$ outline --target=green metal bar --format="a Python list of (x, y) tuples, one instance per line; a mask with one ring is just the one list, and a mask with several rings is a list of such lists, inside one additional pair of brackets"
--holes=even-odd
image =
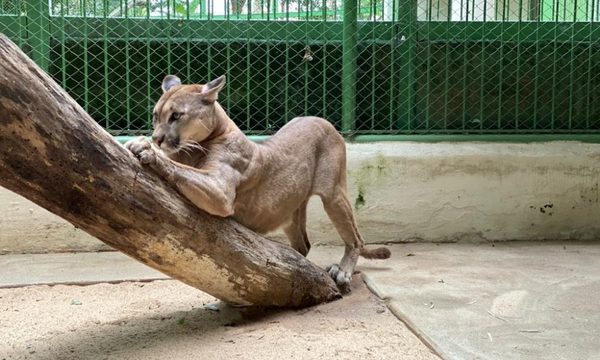
[(251, 77), (250, 72), (252, 68), (250, 56), (252, 50), (250, 41), (246, 41), (246, 64), (245, 68), (246, 78), (246, 92), (245, 90), (246, 96), (246, 129), (251, 130), (251, 89), (251, 85), (250, 81)]
[(522, 20), (523, 0), (519, 0), (519, 16), (517, 24), (517, 61), (515, 99), (515, 114), (514, 125), (515, 129), (519, 129), (519, 122), (518, 122), (520, 110), (521, 96), (521, 77), (523, 69), (522, 61), (522, 42), (521, 38)]
[[(370, 115), (371, 119), (370, 126), (373, 130), (376, 126), (375, 122), (376, 112), (375, 107), (375, 103), (376, 95), (375, 97), (376, 89), (375, 84), (377, 80), (376, 71), (376, 51), (377, 49), (375, 43), (375, 35), (376, 34), (372, 33), (371, 50), (370, 59), (371, 57), (371, 76), (370, 74), (371, 82), (371, 96), (370, 107), (371, 113)], [(376, 2), (373, 2), (371, 9), (371, 21), (374, 22), (376, 21)]]
[[(432, 31), (428, 31), (429, 26), (426, 22), (420, 21), (415, 23), (415, 28), (420, 40), (434, 42), (445, 42), (482, 41), (479, 31), (481, 28), (487, 36), (483, 41), (490, 42), (499, 42), (503, 41), (507, 38), (516, 34), (517, 28), (511, 26), (512, 22), (508, 20), (505, 21), (469, 22), (465, 21), (431, 22)], [(600, 22), (596, 21), (592, 22), (557, 22), (548, 20), (532, 23), (536, 26), (530, 26), (522, 27), (521, 32), (522, 38), (535, 38), (536, 32), (542, 34), (538, 40), (555, 41), (565, 43), (569, 43), (572, 41), (579, 43), (584, 43), (588, 41), (588, 35), (589, 31), (598, 31), (600, 28)], [(370, 28), (370, 23), (359, 23), (360, 32), (359, 36), (362, 40), (363, 32), (368, 31), (366, 25)], [(377, 27), (390, 24), (388, 23), (378, 22)], [(500, 5), (507, 0), (498, 0)], [(557, 27), (560, 31), (556, 33), (554, 31)], [(574, 37), (571, 31), (571, 27), (573, 29)], [(532, 44), (534, 40), (528, 40)]]
[[(244, 41), (249, 38), (258, 43), (268, 41), (281, 43), (288, 42), (302, 42), (309, 38), (312, 44), (343, 44), (343, 23), (339, 21), (325, 22), (322, 27), (316, 26), (304, 27), (305, 21), (261, 21), (229, 20), (232, 26), (228, 29), (226, 20), (210, 20), (190, 20), (189, 25), (190, 31), (195, 39), (205, 41), (223, 41), (228, 39), (238, 41)], [(184, 38), (180, 32), (169, 33), (169, 29), (176, 28), (180, 21), (150, 18), (133, 18), (129, 16), (128, 19), (118, 18), (111, 18), (107, 19), (111, 33), (111, 38), (123, 40), (137, 40), (144, 39), (146, 34), (150, 34), (154, 40), (167, 41), (180, 41)], [(370, 42), (375, 34), (375, 40), (377, 44), (387, 45), (393, 40), (389, 30), (392, 22), (358, 22), (357, 27), (357, 41)], [(84, 23), (82, 17), (65, 17), (65, 30), (73, 38), (84, 37), (83, 29)], [(96, 17), (89, 17), (85, 20), (88, 24), (90, 38), (102, 37), (102, 25), (105, 19)], [(421, 29), (420, 36), (434, 40), (439, 36), (444, 41), (446, 36), (438, 31), (431, 33)], [(60, 30), (60, 21), (53, 16), (50, 20), (52, 33)], [(586, 23), (584, 27), (577, 27), (576, 31), (587, 31), (586, 27), (591, 25)], [(457, 30), (462, 28), (457, 25)], [(467, 41), (468, 37), (462, 36)], [(580, 38), (585, 41), (585, 36)], [(595, 23), (596, 28), (600, 25)], [(310, 24), (314, 23), (311, 19)]]
[(355, 128), (356, 104), (356, 99), (357, 41), (357, 0), (344, 0), (343, 34), (342, 85), (342, 132), (352, 132)]
[(64, 2), (61, 2), (60, 9), (60, 15), (61, 29), (63, 29), (60, 34), (61, 44), (60, 43), (61, 51), (61, 75), (62, 73), (61, 80), (61, 84), (64, 89), (66, 89), (66, 81), (67, 77), (66, 68), (66, 38), (64, 30)]
[[(395, 90), (396, 86), (397, 74), (396, 66), (397, 46), (393, 43), (390, 44), (391, 51), (390, 58), (391, 56), (390, 73), (390, 83), (389, 108), (390, 106), (388, 125), (388, 129), (392, 130), (396, 122), (395, 116), (397, 116), (396, 106), (397, 106)], [(392, 3), (392, 24), (391, 24), (393, 36), (394, 40), (398, 38), (396, 23), (397, 15), (397, 7), (398, 1), (394, 0)]]
[[(308, 93), (309, 93), (308, 89), (309, 75), (308, 77), (309, 72), (309, 68), (308, 61), (303, 61), (304, 65), (304, 95), (303, 100), (304, 98), (304, 111), (303, 115), (309, 115), (308, 112)], [(305, 29), (308, 30), (309, 20), (309, 2), (307, 2), (306, 6), (306, 10)], [(308, 40), (308, 36), (305, 40), (305, 44), (307, 47), (309, 42)], [(304, 31), (307, 33), (308, 35), (308, 31)]]
[[(285, 88), (284, 92), (285, 92), (284, 108), (285, 120), (286, 122), (291, 119), (289, 105), (289, 84), (290, 68), (289, 70), (290, 59), (289, 55), (290, 49), (290, 43), (286, 41), (285, 46)], [(286, 0), (286, 21), (290, 22), (289, 21), (289, 0)], [(286, 34), (286, 38), (289, 38), (289, 28), (285, 27)]]
[[(232, 23), (230, 18), (231, 14), (230, 9), (230, 1), (227, 1), (226, 18), (226, 38), (229, 39), (231, 38), (230, 30), (231, 32), (231, 25)], [(226, 45), (226, 70), (227, 74), (231, 74), (231, 42)], [(231, 100), (231, 86), (226, 86), (225, 88), (227, 97), (226, 102), (226, 108), (230, 108)]]
[[(427, 143), (450, 142), (491, 142), (514, 143), (534, 143), (558, 141), (572, 141), (588, 143), (600, 143), (600, 134), (526, 134), (522, 135), (514, 134), (488, 134), (466, 135), (438, 135), (424, 134), (422, 135), (358, 135), (345, 139), (349, 143), (363, 143), (386, 142), (416, 142)], [(248, 135), (248, 139), (257, 143), (261, 143), (272, 137), (268, 135)], [(124, 143), (137, 137), (138, 136), (114, 136), (115, 140), (121, 143)]]
[[(533, 129), (537, 129), (538, 125), (539, 113), (539, 88), (540, 66), (540, 54), (541, 50), (540, 43), (540, 25), (541, 13), (536, 20), (535, 45), (535, 55), (534, 84), (534, 99), (533, 122)], [(538, 6), (541, 12), (542, 6), (541, 1), (544, 0), (539, 0), (540, 2)]]
[[(590, 109), (593, 102), (592, 99), (591, 85), (592, 81), (593, 56), (594, 42), (594, 38), (592, 29), (590, 27), (588, 42), (588, 62), (587, 60), (588, 67), (587, 71), (586, 92), (586, 129), (589, 129), (589, 122), (591, 115)], [(595, 19), (596, 15), (595, 3), (592, 1), (592, 7), (590, 17), (591, 20)]]
[[(449, 44), (444, 45), (445, 51), (445, 55), (444, 78), (444, 128), (448, 128), (448, 114), (449, 100), (450, 70), (450, 48)], [(449, 28), (451, 24), (452, 12), (452, 0), (447, 0), (447, 20), (446, 22)]]
[(530, 143), (559, 141), (573, 141), (589, 143), (600, 143), (600, 134), (526, 134), (522, 135), (514, 134), (487, 134), (465, 135), (439, 135), (423, 134), (421, 135), (357, 135), (348, 140), (348, 142), (355, 143), (390, 142), (425, 142), (429, 143), (444, 142), (492, 142), (515, 143)]
[(189, 25), (190, 23), (190, 0), (186, 0), (186, 20), (184, 23), (185, 28), (186, 46), (186, 77), (188, 82), (192, 83), (191, 74), (191, 68), (192, 64), (191, 55), (191, 37)]
[(104, 0), (103, 19), (103, 24), (102, 29), (103, 35), (103, 73), (104, 77), (103, 81), (104, 115), (104, 119), (105, 129), (109, 129), (109, 119), (110, 115), (109, 108), (109, 86), (108, 63), (108, 30), (107, 21), (109, 6), (109, 0)]
[[(481, 44), (481, 54), (480, 58), (481, 64), (480, 75), (480, 84), (479, 111), (478, 118), (479, 116), (479, 127), (481, 131), (483, 129), (485, 116), (484, 102), (485, 92), (484, 94), (485, 84), (485, 65), (486, 43), (482, 41)], [(488, 0), (484, 0), (483, 15), (483, 22), (486, 23), (487, 19)], [(481, 38), (482, 40), (486, 37), (482, 29), (481, 32)]]
[[(556, 111), (556, 107), (555, 100), (557, 95), (556, 92), (557, 82), (556, 84), (557, 64), (558, 60), (557, 56), (558, 54), (557, 43), (555, 40), (552, 44), (553, 48), (552, 81), (552, 92), (551, 105), (552, 103), (551, 110), (551, 129), (555, 129)], [(554, 31), (555, 37), (558, 30), (559, 13), (558, 8), (558, 0), (555, 3), (556, 7), (554, 11), (555, 17), (555, 24)]]
[(17, 3), (17, 8), (14, 14), (17, 16), (16, 21), (18, 37), (18, 42), (16, 43), (22, 48), (27, 41), (27, 32), (28, 34), (27, 25), (28, 19), (26, 15), (24, 16), (21, 11), (23, 4), (26, 4), (26, 0), (17, 0), (16, 5)]
[[(167, 71), (170, 75), (171, 74), (173, 73), (172, 64), (172, 42), (168, 40), (167, 45)], [(173, 1), (173, 5), (174, 4), (173, 0), (167, 0), (166, 6), (167, 10), (167, 20), (171, 19), (171, 1)], [(172, 26), (173, 22), (172, 21), (168, 21), (167, 24), (167, 36), (171, 36), (170, 35), (172, 31)]]
[(328, 48), (326, 44), (322, 48), (322, 76), (321, 80), (322, 100), (321, 102), (322, 106), (321, 112), (321, 116), (327, 119), (328, 117), (328, 109), (327, 102), (328, 104), (327, 77), (327, 70)]
[[(151, 93), (152, 95), (152, 76), (151, 72), (152, 68), (151, 55), (151, 48), (150, 37), (148, 33), (146, 33), (146, 42), (145, 40), (146, 48), (146, 105), (148, 110), (147, 119), (147, 123), (148, 129), (153, 129), (152, 117), (153, 117), (152, 110), (153, 112)], [(146, 32), (150, 26), (150, 3), (148, 0), (146, 3), (146, 20), (148, 24), (146, 27)], [(189, 82), (189, 76), (188, 79)]]
[[(432, 65), (431, 44), (427, 44), (426, 49), (426, 77), (425, 81), (426, 93), (425, 99), (423, 99), (425, 106), (425, 128), (428, 129), (430, 128), (430, 121), (431, 87), (431, 69)], [(427, 11), (426, 16), (429, 21), (427, 21), (427, 27), (429, 33), (431, 29), (432, 6), (433, 4), (431, 0), (427, 0)]]
[(86, 21), (87, 15), (87, 0), (82, 0), (83, 9), (82, 10), (83, 18), (85, 23), (84, 32), (85, 36), (84, 37), (83, 45), (84, 51), (83, 57), (84, 65), (83, 63), (84, 75), (84, 101), (83, 108), (89, 113), (89, 62), (88, 53), (89, 55), (88, 46), (89, 39), (88, 32), (88, 22)]
[(271, 44), (267, 42), (266, 53), (266, 80), (267, 78), (266, 85), (266, 104), (265, 125), (265, 129), (269, 130), (271, 121), (270, 119), (271, 115), (270, 111), (271, 109), (271, 82), (272, 84), (271, 77)]
[(463, 76), (462, 77), (462, 86), (461, 90), (462, 98), (462, 106), (461, 127), (463, 130), (466, 128), (467, 114), (467, 103), (468, 87), (467, 82), (468, 66), (467, 68), (468, 60), (467, 56), (469, 51), (468, 43), (463, 43), (462, 46), (462, 71)]
[(304, 69), (303, 76), (304, 80), (303, 85), (303, 100), (304, 108), (302, 116), (303, 115), (309, 115), (308, 112), (308, 98), (309, 90), (308, 92), (309, 75), (308, 77), (309, 72), (309, 68), (308, 61), (303, 61), (303, 65), (302, 65)]
[(48, 3), (43, 1), (35, 0), (26, 0), (27, 13), (27, 36), (28, 42), (32, 49), (32, 58), (40, 68), (47, 72), (49, 63), (49, 46), (50, 40), (49, 31), (49, 18)]
[[(504, 35), (506, 33), (506, 29), (505, 25), (507, 21), (506, 16), (506, 0), (502, 0), (502, 23), (501, 21), (502, 36), (501, 34), (502, 43), (500, 43), (500, 50), (499, 59), (504, 59), (504, 50), (505, 46)], [(498, 87), (499, 91), (498, 93), (497, 124), (497, 129), (502, 129), (502, 128), (503, 90), (502, 81), (499, 81)], [(505, 69), (501, 62), (499, 80), (505, 79), (503, 75)]]
[[(125, 75), (126, 83), (126, 100), (125, 98), (126, 106), (126, 117), (127, 129), (131, 129), (131, 106), (130, 73), (130, 44), (129, 39), (126, 38), (125, 45), (125, 63), (126, 71)], [(125, 11), (125, 16), (126, 26), (129, 30), (129, 10), (126, 4)]]
[[(322, 47), (322, 59), (320, 59), (322, 62), (322, 74), (321, 83), (322, 97), (321, 106), (322, 104), (321, 112), (321, 116), (327, 119), (328, 115), (327, 108), (327, 80), (327, 58), (328, 60), (327, 51), (328, 47), (326, 43)], [(327, 19), (327, 4), (325, 0), (322, 1), (323, 13), (323, 18), (321, 22), (321, 31), (324, 31), (326, 25)]]
[(409, 131), (412, 129), (414, 100), (414, 65), (416, 41), (416, 31), (415, 27), (416, 21), (416, 10), (414, 7), (415, 1), (401, 1), (399, 7), (398, 31), (396, 34), (395, 44), (400, 55), (397, 61), (399, 68), (399, 81), (397, 87), (399, 88), (398, 97), (398, 104), (400, 111), (397, 118), (398, 124), (397, 128)]
[(212, 43), (207, 45), (207, 51), (208, 64), (207, 68), (206, 81), (210, 81), (213, 71), (213, 60), (212, 51), (213, 45)]
[[(568, 119), (568, 129), (572, 129), (572, 122), (574, 113), (573, 112), (573, 101), (575, 89), (574, 86), (574, 75), (575, 71), (574, 64), (574, 45), (571, 40), (571, 45), (569, 51), (570, 55), (569, 68), (570, 66), (569, 77), (569, 86), (568, 84), (569, 91), (568, 100), (569, 98)], [(574, 0), (573, 22), (577, 22), (577, 15), (578, 11), (577, 6), (577, 0)], [(575, 37), (573, 32), (574, 30), (572, 27), (571, 31), (572, 33), (571, 38)]]

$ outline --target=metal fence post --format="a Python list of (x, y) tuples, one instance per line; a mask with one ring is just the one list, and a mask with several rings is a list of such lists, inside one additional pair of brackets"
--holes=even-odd
[(344, 0), (343, 33), (342, 94), (342, 132), (347, 133), (353, 131), (355, 127), (356, 104), (357, 56), (357, 0)]
[(398, 96), (398, 104), (399, 112), (398, 116), (397, 129), (407, 131), (412, 130), (413, 108), (414, 104), (413, 100), (414, 92), (413, 86), (414, 76), (415, 29), (414, 29), (416, 13), (415, 0), (398, 0), (398, 5), (399, 12), (397, 16), (399, 25), (395, 30), (395, 43), (394, 50), (398, 55), (398, 60), (400, 69), (399, 74), (400, 78), (398, 84), (399, 91)]
[(27, 41), (32, 49), (32, 58), (44, 71), (48, 71), (49, 59), (49, 49), (50, 45), (49, 26), (49, 6), (47, 1), (37, 0), (26, 0)]

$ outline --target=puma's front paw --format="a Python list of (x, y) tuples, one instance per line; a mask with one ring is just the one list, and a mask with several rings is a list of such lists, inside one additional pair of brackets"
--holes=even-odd
[(156, 154), (155, 150), (152, 146), (151, 142), (145, 137), (139, 137), (129, 141), (124, 146), (129, 150), (139, 159), (142, 164), (147, 165), (152, 164), (156, 162)]

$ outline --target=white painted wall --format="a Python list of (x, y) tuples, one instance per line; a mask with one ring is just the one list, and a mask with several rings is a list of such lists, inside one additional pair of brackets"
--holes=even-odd
[[(390, 143), (348, 144), (349, 194), (354, 205), (360, 192), (364, 201), (357, 211), (360, 227), (366, 242), (461, 241), (545, 240), (564, 239), (600, 239), (600, 145), (571, 142), (560, 142), (525, 144), (483, 143)], [(108, 248), (81, 231), (12, 192), (0, 188), (0, 253), (62, 251), (90, 251)], [(309, 204), (309, 237), (313, 244), (342, 244), (317, 198)]]
[[(577, 239), (585, 240), (600, 239), (600, 145), (571, 142), (552, 142), (528, 144), (480, 143), (443, 143), (437, 144), (415, 143), (391, 143), (357, 144), (348, 146), (350, 194), (355, 200), (361, 187), (365, 204), (358, 210), (359, 226), (367, 242), (408, 241), (493, 241), (516, 240)], [(331, 228), (314, 202), (309, 217), (312, 238), (327, 242), (336, 239)]]

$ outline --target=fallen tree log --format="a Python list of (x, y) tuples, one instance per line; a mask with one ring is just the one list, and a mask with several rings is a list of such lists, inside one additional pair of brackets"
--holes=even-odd
[(118, 143), (103, 129), (45, 73), (5, 36), (0, 34), (0, 184), (58, 215), (109, 245), (158, 270), (229, 303), (245, 305), (304, 307), (332, 300), (340, 296), (335, 284), (326, 273), (289, 247), (266, 239), (230, 219), (214, 217), (196, 208), (151, 171), (141, 167), (137, 159)]

